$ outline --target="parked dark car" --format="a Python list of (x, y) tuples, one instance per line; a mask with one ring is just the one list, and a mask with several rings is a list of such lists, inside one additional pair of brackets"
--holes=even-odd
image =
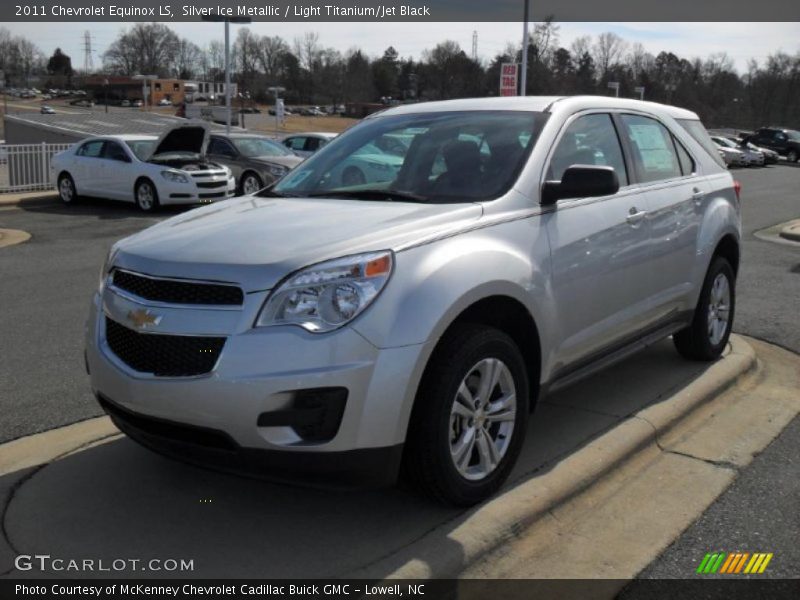
[(207, 151), (208, 158), (229, 167), (232, 171), (237, 183), (238, 194), (252, 194), (279, 179), (303, 160), (282, 144), (267, 137), (246, 133), (235, 133), (224, 135), (215, 133), (211, 135)]
[(800, 157), (800, 131), (778, 127), (765, 127), (757, 130), (754, 135), (748, 138), (747, 141), (758, 146), (767, 148), (785, 156), (787, 161), (792, 162), (797, 162)]

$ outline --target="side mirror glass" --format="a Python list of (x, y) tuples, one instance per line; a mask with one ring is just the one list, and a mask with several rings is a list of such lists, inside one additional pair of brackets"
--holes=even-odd
[(546, 181), (542, 188), (541, 201), (542, 205), (551, 205), (562, 199), (596, 197), (606, 196), (615, 194), (619, 189), (619, 180), (613, 167), (589, 165), (573, 165), (565, 170), (560, 181)]

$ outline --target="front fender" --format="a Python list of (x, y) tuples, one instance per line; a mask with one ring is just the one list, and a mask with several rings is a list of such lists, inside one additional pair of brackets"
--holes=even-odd
[(365, 316), (354, 324), (354, 328), (376, 346), (384, 348), (419, 344), (438, 339), (459, 314), (477, 301), (493, 296), (508, 296), (526, 306), (536, 321), (539, 312), (548, 302), (549, 249), (546, 234), (537, 217), (529, 217), (478, 229), (402, 251), (396, 255), (395, 271), (385, 290)]

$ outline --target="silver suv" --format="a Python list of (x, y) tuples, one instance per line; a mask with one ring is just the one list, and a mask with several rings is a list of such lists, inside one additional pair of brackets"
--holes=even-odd
[[(520, 453), (529, 415), (538, 399), (671, 334), (678, 351), (690, 360), (716, 360), (731, 331), (740, 235), (739, 190), (694, 112), (651, 103), (602, 97), (523, 97), (449, 101), (396, 107), (363, 120), (267, 190), (177, 215), (115, 244), (105, 263), (87, 327), (87, 363), (93, 388), (102, 406), (128, 436), (162, 453), (216, 467), (335, 485), (394, 481), (401, 470), (429, 495), (451, 504), (470, 506), (498, 490)], [(372, 162), (357, 185), (343, 173)]]

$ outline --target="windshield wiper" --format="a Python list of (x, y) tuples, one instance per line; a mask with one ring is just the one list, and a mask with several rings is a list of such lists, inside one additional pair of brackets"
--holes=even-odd
[(341, 197), (346, 198), (376, 200), (420, 202), (428, 202), (429, 198), (425, 196), (408, 191), (388, 189), (358, 189), (354, 190), (336, 190), (313, 192), (306, 194), (307, 197), (326, 197), (337, 198)]

